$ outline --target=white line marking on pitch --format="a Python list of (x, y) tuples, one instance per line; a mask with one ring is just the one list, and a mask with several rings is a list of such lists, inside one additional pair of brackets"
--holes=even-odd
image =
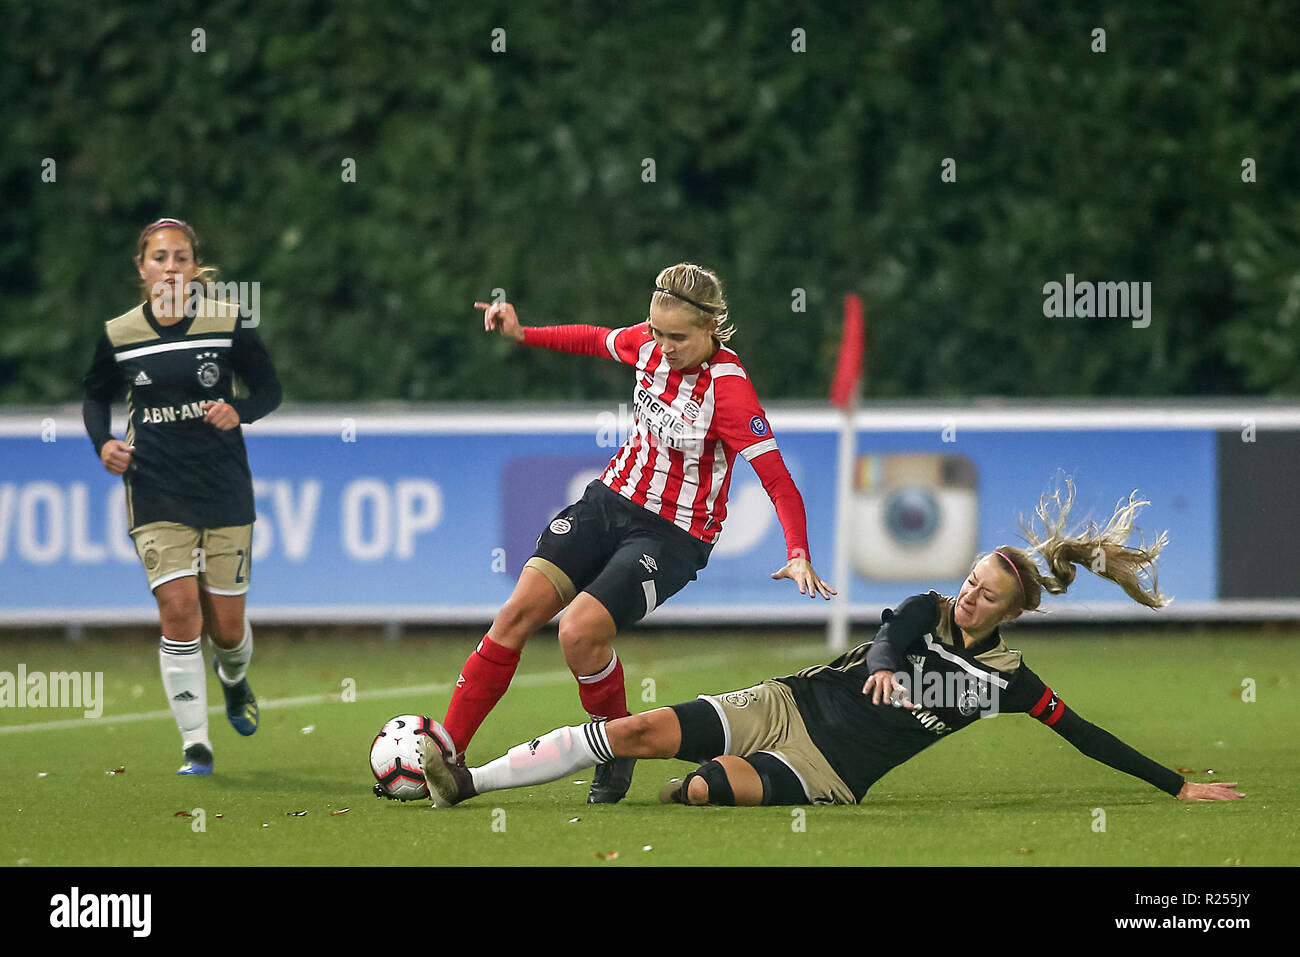
[[(170, 709), (95, 718), (75, 718), (0, 727), (0, 735), (39, 731), (91, 728), (173, 718)], [(357, 701), (420, 695), (442, 694), (451, 691), (451, 683), (437, 683), (357, 692)], [(259, 701), (259, 709), (273, 709), (318, 704), (343, 704), (339, 692), (325, 693)], [(573, 681), (573, 674), (566, 670), (516, 676), (511, 683), (511, 687), (546, 687)], [(714, 666), (731, 661), (731, 656), (719, 654), (675, 660), (654, 666), (655, 672), (676, 671), (688, 667)], [(213, 705), (208, 708), (209, 715), (224, 714), (224, 705)], [(646, 669), (629, 667), (627, 672), (634, 675)], [(799, 658), (807, 655), (806, 649), (799, 649)]]

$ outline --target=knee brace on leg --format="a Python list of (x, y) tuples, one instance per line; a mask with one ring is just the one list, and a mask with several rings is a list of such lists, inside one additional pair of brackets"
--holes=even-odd
[(691, 780), (698, 777), (703, 779), (708, 787), (709, 798), (708, 803), (712, 805), (725, 806), (735, 806), (735, 796), (724, 768), (716, 759), (703, 764), (697, 771), (689, 773), (682, 783), (682, 796), (689, 805), (689, 788)]

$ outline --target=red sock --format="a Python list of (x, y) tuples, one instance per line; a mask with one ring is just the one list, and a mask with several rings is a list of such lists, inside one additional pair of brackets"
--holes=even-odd
[(442, 723), (462, 755), (482, 722), (507, 690), (520, 658), (520, 651), (502, 647), (486, 635), (475, 650), (469, 657), (460, 675), (445, 717)]
[(623, 668), (615, 653), (610, 663), (600, 673), (590, 676), (578, 676), (580, 700), (584, 708), (593, 719), (613, 719), (629, 715), (626, 700)]

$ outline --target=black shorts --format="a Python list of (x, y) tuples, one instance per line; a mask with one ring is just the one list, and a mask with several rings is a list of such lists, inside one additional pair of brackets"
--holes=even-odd
[(706, 566), (712, 548), (676, 525), (613, 492), (598, 479), (591, 482), (578, 502), (561, 510), (539, 537), (534, 557), (551, 563), (568, 577), (575, 593), (585, 591), (602, 603), (620, 629), (642, 618), (696, 578), (698, 571)]

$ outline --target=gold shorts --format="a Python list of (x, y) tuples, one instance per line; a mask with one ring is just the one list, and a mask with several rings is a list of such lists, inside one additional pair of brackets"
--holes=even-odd
[(251, 578), (251, 555), (252, 525), (200, 529), (172, 522), (161, 521), (140, 526), (131, 533), (152, 590), (167, 582), (187, 576), (197, 576), (201, 588), (212, 595), (231, 596), (246, 594)]
[(698, 696), (713, 705), (722, 722), (724, 730), (724, 753), (744, 758), (760, 751), (771, 754), (787, 765), (798, 777), (810, 802), (816, 805), (857, 803), (852, 793), (812, 741), (789, 687), (777, 681), (769, 679), (754, 687), (722, 694)]

